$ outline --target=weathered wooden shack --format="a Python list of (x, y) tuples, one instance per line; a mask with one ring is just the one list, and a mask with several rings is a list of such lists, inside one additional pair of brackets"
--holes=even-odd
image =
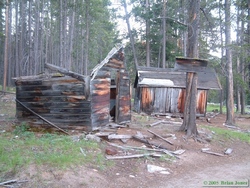
[(51, 127), (50, 123), (57, 126), (62, 129), (78, 129), (88, 131), (96, 130), (108, 124), (112, 118), (114, 122), (119, 123), (130, 121), (131, 117), (130, 82), (128, 74), (124, 67), (122, 46), (119, 46), (112, 49), (104, 60), (94, 68), (90, 75), (86, 76), (81, 75), (51, 64), (46, 64), (47, 69), (57, 71), (57, 73), (52, 73), (35, 76), (26, 76), (15, 78), (16, 88), (16, 100), (17, 98), (16, 116), (19, 121), (24, 121), (33, 127), (44, 127), (46, 128)]
[[(178, 113), (184, 113), (185, 100), (186, 76), (186, 72), (178, 72), (173, 69), (169, 68), (163, 69), (164, 68), (144, 67), (139, 67), (138, 66), (134, 85), (135, 89), (134, 106), (135, 111), (139, 113), (142, 112), (149, 114), (155, 114)], [(212, 68), (205, 67), (207, 68), (199, 72), (198, 73), (198, 83), (197, 104), (196, 111), (198, 116), (204, 116), (206, 112), (207, 96), (209, 89), (221, 90), (221, 86), (216, 74)]]

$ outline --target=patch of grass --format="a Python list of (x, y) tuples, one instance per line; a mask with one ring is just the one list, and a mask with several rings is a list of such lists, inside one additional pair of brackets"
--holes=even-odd
[[(15, 92), (16, 90), (16, 88), (14, 87), (6, 87), (6, 91), (9, 92)], [(3, 88), (2, 85), (0, 85), (0, 89), (2, 92)]]
[(224, 129), (216, 127), (204, 126), (206, 128), (210, 130), (211, 131), (215, 132), (215, 134), (224, 139), (232, 139), (241, 140), (239, 141), (250, 143), (250, 133), (239, 132), (237, 131)]
[[(208, 112), (212, 112), (216, 110), (218, 110), (219, 113), (220, 109), (220, 104), (209, 104), (208, 102), (206, 110)], [(223, 106), (222, 108), (222, 112), (225, 113), (226, 113), (226, 106)]]
[(39, 138), (32, 132), (27, 131), (28, 127), (24, 124), (20, 125), (11, 133), (4, 133), (0, 134), (0, 174), (4, 174), (8, 172), (11, 172), (15, 169), (20, 169), (30, 164), (43, 165), (47, 165), (52, 167), (61, 168), (66, 168), (71, 167), (75, 165), (80, 165), (89, 164), (93, 165), (97, 168), (104, 169), (108, 165), (102, 152), (100, 148), (100, 144), (92, 141), (87, 141), (83, 139), (75, 143), (70, 136), (63, 135), (49, 134), (45, 134)]

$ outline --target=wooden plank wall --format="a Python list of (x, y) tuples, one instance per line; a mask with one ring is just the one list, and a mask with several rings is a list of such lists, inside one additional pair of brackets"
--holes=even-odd
[(116, 111), (115, 122), (118, 123), (129, 121), (131, 120), (131, 105), (130, 86), (130, 81), (129, 76), (127, 72), (118, 72), (117, 75), (117, 80), (116, 78), (117, 86), (116, 105)]
[[(59, 127), (63, 129), (78, 129), (89, 130), (91, 125), (90, 122), (90, 101), (87, 101), (85, 97), (85, 85), (83, 82), (68, 76), (59, 77), (30, 79), (16, 79), (16, 98), (26, 106), (38, 114), (45, 118)], [(16, 117), (21, 121), (25, 121), (32, 126), (39, 127), (52, 127), (46, 123), (42, 120), (37, 117), (17, 103), (17, 108)]]
[(109, 119), (110, 115), (109, 116), (110, 106), (110, 87), (111, 83), (110, 72), (108, 69), (103, 67), (97, 73), (94, 79), (90, 81), (90, 90), (91, 110), (91, 120), (92, 130), (95, 130), (109, 123)]
[[(153, 88), (143, 87), (141, 88), (136, 88), (135, 93), (135, 97), (134, 108), (136, 112), (141, 113), (139, 112), (144, 112), (148, 114), (157, 113), (161, 114), (168, 113), (183, 113), (184, 111), (185, 97), (185, 89), (171, 88), (159, 88), (151, 87)], [(207, 91), (205, 90), (198, 90), (197, 101), (197, 114), (200, 115), (204, 115), (206, 112), (206, 107)]]

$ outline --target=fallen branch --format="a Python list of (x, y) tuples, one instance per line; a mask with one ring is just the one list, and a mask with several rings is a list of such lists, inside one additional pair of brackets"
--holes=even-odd
[(151, 127), (155, 126), (161, 123), (168, 124), (173, 124), (178, 125), (182, 124), (182, 122), (178, 122), (170, 121), (163, 120), (159, 121), (149, 124), (150, 128)]
[(166, 154), (172, 157), (180, 158), (176, 156), (174, 155), (176, 155), (174, 150), (174, 152), (166, 149), (156, 149), (139, 147), (129, 146), (122, 146), (112, 143), (106, 142), (110, 145), (124, 150), (139, 150), (148, 151), (161, 152)]
[(65, 131), (56, 125), (46, 119), (35, 112), (26, 106), (21, 102), (17, 99), (15, 100), (22, 106), (33, 114), (37, 116), (38, 117), (43, 120), (50, 125), (54, 127), (68, 135), (69, 135), (69, 133)]
[(133, 136), (134, 140), (135, 138), (136, 140), (141, 142), (151, 147), (154, 147), (163, 149), (168, 150), (166, 147), (156, 144), (152, 142), (150, 142), (146, 139), (141, 138), (137, 136)]
[(225, 155), (218, 153), (205, 150), (200, 150), (204, 153), (205, 153), (213, 155), (220, 156), (224, 157)]
[(112, 135), (108, 135), (108, 139), (110, 140), (115, 139), (129, 139), (133, 137), (130, 135), (122, 135), (110, 134)]
[(12, 180), (10, 180), (3, 182), (0, 183), (0, 186), (13, 183), (15, 183), (19, 180), (14, 179)]
[(161, 136), (153, 132), (154, 131), (146, 130), (149, 132), (163, 140), (172, 145), (174, 144)]
[(155, 126), (163, 122), (165, 120), (160, 120), (162, 121), (159, 121), (149, 124), (150, 127)]
[(150, 153), (146, 154), (137, 154), (133, 155), (119, 156), (106, 156), (106, 158), (110, 160), (119, 159), (127, 159), (136, 158), (149, 157), (147, 156), (156, 157), (161, 157), (162, 155), (155, 153)]
[(17, 187), (9, 184), (19, 184), (24, 183), (29, 181), (27, 180), (25, 180), (19, 181), (15, 179), (14, 180), (4, 181), (6, 182), (1, 182), (0, 184), (1, 188), (2, 186), (5, 187)]

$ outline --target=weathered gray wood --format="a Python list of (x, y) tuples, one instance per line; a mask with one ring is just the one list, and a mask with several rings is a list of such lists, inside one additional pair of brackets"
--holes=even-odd
[(204, 150), (200, 150), (204, 153), (205, 153), (213, 155), (220, 156), (224, 157), (226, 155), (218, 153)]
[(165, 149), (154, 149), (142, 147), (125, 146), (121, 146), (116, 144), (107, 142), (109, 145), (125, 150), (129, 150), (127, 149), (134, 150), (139, 150), (146, 151), (144, 150), (148, 151), (161, 152), (168, 155), (172, 157), (174, 157), (178, 158), (175, 153), (175, 152)]
[(146, 154), (137, 154), (133, 155), (119, 156), (107, 156), (105, 157), (109, 160), (120, 159), (127, 159), (136, 158), (149, 157), (147, 156), (154, 157), (162, 157), (162, 156), (161, 154), (153, 153), (148, 153)]
[(95, 79), (96, 76), (99, 71), (103, 66), (109, 62), (110, 58), (112, 58), (122, 47), (122, 45), (118, 45), (118, 46), (113, 48), (108, 54), (102, 62), (95, 66), (93, 70), (90, 75), (91, 75), (91, 80)]
[(174, 144), (171, 142), (159, 135), (150, 130), (146, 130), (149, 132), (163, 140), (172, 145)]
[(51, 102), (66, 102), (73, 103), (77, 102), (86, 103), (90, 103), (90, 101), (87, 101), (83, 99), (85, 98), (79, 99), (79, 97), (75, 98), (77, 97), (64, 95), (58, 96), (28, 96), (19, 95), (18, 94), (17, 99), (19, 99), (23, 102), (48, 102), (46, 101)]
[(133, 137), (130, 135), (121, 135), (111, 134), (109, 135), (108, 136), (109, 141), (110, 140), (115, 139), (129, 139)]
[(73, 103), (65, 102), (55, 102), (51, 101), (45, 102), (36, 102), (22, 101), (22, 103), (28, 107), (36, 108), (37, 106), (37, 108), (42, 107), (51, 109), (52, 108), (77, 108), (86, 109), (90, 109), (90, 102), (82, 102), (84, 101), (76, 102), (71, 102)]
[(79, 80), (85, 82), (85, 78), (87, 77), (81, 74), (76, 73), (60, 67), (47, 63), (45, 63), (45, 67), (49, 69), (54, 70), (66, 75), (70, 76)]
[(149, 124), (150, 127), (155, 126), (165, 121), (163, 120), (162, 120)]
[(131, 120), (131, 102), (130, 97), (131, 99), (130, 92), (130, 80), (128, 79), (122, 79), (128, 77), (128, 73), (119, 71), (117, 74), (117, 80), (116, 78), (117, 86), (116, 105), (116, 112), (115, 121), (118, 123)]
[(49, 121), (38, 114), (29, 108), (27, 107), (23, 104), (17, 99), (16, 100), (17, 102), (32, 113), (43, 120), (44, 121), (46, 122), (52, 126), (63, 132), (64, 132), (64, 133), (69, 135), (69, 133), (65, 131), (56, 125), (55, 125)]

